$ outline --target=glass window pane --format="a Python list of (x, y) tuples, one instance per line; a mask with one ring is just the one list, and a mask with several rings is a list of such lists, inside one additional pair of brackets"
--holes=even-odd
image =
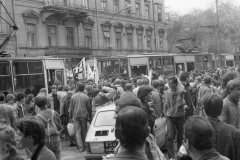
[(43, 69), (42, 62), (28, 62), (29, 73), (31, 74), (34, 73), (43, 73)]
[(13, 73), (18, 74), (28, 74), (27, 62), (14, 62), (13, 64), (13, 68), (15, 72)]
[(4, 92), (5, 91), (9, 93), (12, 93), (12, 81), (11, 76), (0, 76), (0, 92)]
[(99, 112), (96, 119), (94, 126), (98, 127), (99, 126), (114, 126), (115, 124), (116, 119), (114, 118), (115, 114), (115, 111), (102, 111), (104, 112)]
[(8, 62), (2, 62), (4, 63), (0, 63), (0, 75), (10, 75), (10, 66)]
[(40, 75), (27, 75), (15, 76), (15, 82), (16, 90), (14, 91), (19, 92), (23, 92), (26, 88), (30, 88), (33, 92), (34, 96), (35, 95), (39, 92), (40, 89), (45, 87), (44, 79), (44, 75), (42, 74), (38, 74)]

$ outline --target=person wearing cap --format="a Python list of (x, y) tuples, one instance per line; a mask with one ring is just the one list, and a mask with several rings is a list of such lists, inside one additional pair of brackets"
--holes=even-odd
[(239, 103), (240, 93), (240, 81), (239, 79), (235, 79), (230, 81), (227, 83), (227, 97), (224, 99), (223, 104), (223, 109), (221, 114), (221, 118), (225, 123), (230, 124), (237, 128), (238, 129), (240, 129), (240, 107)]

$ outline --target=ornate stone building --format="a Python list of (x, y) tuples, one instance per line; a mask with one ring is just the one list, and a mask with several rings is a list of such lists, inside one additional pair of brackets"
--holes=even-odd
[(145, 53), (154, 54), (162, 53), (167, 51), (167, 47), (164, 17), (164, 0), (15, 0), (15, 11), (16, 21), (20, 29), (17, 33), (19, 50), (19, 56), (52, 56), (70, 58), (79, 62), (78, 58), (87, 57), (106, 57), (125, 56), (131, 54), (141, 54)]

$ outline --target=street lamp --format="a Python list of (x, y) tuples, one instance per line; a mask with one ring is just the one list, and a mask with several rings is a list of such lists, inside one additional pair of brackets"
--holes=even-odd
[(131, 11), (132, 9), (132, 5), (130, 4), (128, 5), (124, 8), (122, 9), (118, 12), (113, 14), (114, 15), (110, 18), (109, 22), (111, 22), (112, 19), (117, 15), (126, 10)]

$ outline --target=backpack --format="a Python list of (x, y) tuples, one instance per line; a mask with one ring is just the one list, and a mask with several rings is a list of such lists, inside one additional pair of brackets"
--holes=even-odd
[(54, 121), (53, 120), (54, 114), (54, 110), (51, 110), (51, 119), (47, 119), (43, 116), (41, 114), (37, 114), (37, 116), (38, 116), (46, 123), (45, 130), (46, 138), (48, 138), (48, 141), (50, 144), (51, 136), (59, 135), (59, 133), (57, 129), (57, 127)]

